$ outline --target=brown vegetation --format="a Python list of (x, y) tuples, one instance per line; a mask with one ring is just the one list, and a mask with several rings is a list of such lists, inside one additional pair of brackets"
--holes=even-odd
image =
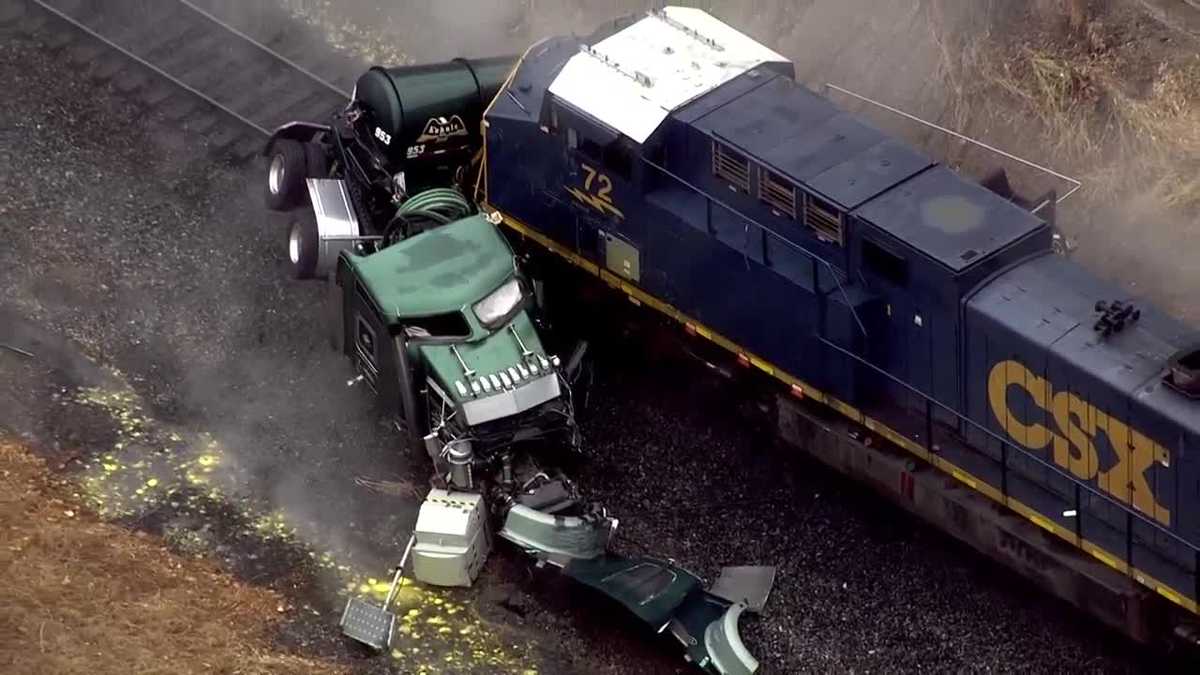
[[(1200, 268), (1188, 253), (1200, 233), (1200, 100), (1200, 40), (1155, 22), (1130, 3), (1044, 0), (1028, 9), (1014, 11), (983, 34), (945, 48), (944, 75), (950, 86), (954, 125), (1082, 180), (1083, 188), (1065, 204), (1060, 224), (1069, 235), (1081, 239), (1081, 256), (1099, 271), (1129, 286), (1135, 295), (1146, 295), (1179, 317), (1200, 318), (1200, 308), (1193, 302), (1194, 290), (1200, 287)], [(1043, 191), (1049, 183), (1044, 175), (1037, 181)]]
[(0, 592), (0, 671), (30, 675), (179, 673), (295, 674), (344, 672), (333, 665), (284, 653), (272, 647), (268, 630), (286, 608), (285, 601), (271, 592), (242, 585), (207, 563), (175, 557), (151, 539), (100, 521), (85, 510), (69, 484), (51, 477), (43, 463), (18, 445), (0, 439)]

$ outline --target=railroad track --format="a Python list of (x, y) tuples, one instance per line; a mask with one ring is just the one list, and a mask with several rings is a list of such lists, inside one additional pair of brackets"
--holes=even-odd
[(212, 151), (233, 160), (245, 160), (257, 153), (270, 129), (294, 119), (323, 119), (344, 105), (350, 95), (343, 78), (317, 71), (327, 64), (304, 63), (306, 50), (311, 58), (314, 36), (299, 38), (280, 34), (273, 44), (267, 45), (189, 0), (0, 0), (0, 30), (15, 30), (39, 38), (46, 48), (59, 53), (71, 66), (85, 70), (92, 79), (108, 84), (152, 113), (159, 113), (206, 138)]

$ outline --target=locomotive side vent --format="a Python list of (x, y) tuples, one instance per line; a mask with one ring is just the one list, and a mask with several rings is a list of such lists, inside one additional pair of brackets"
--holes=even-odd
[(843, 241), (842, 216), (840, 212), (830, 204), (811, 195), (806, 195), (806, 215), (805, 222), (816, 234), (821, 239), (842, 245)]
[(748, 159), (742, 155), (719, 143), (714, 140), (712, 152), (713, 172), (714, 176), (726, 181), (735, 189), (747, 195), (750, 191), (750, 165)]
[(1189, 398), (1200, 399), (1200, 343), (1178, 352), (1168, 360), (1168, 370), (1164, 378), (1166, 384)]
[(781, 177), (766, 169), (760, 169), (759, 198), (779, 214), (782, 214), (794, 219), (796, 215), (796, 188)]

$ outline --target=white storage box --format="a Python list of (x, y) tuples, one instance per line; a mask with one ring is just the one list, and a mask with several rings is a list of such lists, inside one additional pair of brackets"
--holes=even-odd
[(474, 493), (451, 492), (434, 488), (429, 494), (420, 509), (415, 530), (416, 541), (412, 551), (414, 576), (421, 582), (438, 586), (470, 586), (476, 578), (490, 552), (491, 539), (487, 524), (486, 509), (482, 496)]

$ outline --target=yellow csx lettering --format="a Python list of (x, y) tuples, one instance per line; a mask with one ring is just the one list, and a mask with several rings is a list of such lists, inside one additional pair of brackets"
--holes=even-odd
[(583, 189), (573, 186), (566, 187), (567, 191), (573, 195), (579, 202), (605, 214), (609, 214), (619, 219), (624, 219), (623, 212), (613, 204), (611, 195), (612, 183), (609, 177), (586, 164), (580, 163), (581, 167), (586, 174)]
[[(1096, 479), (1100, 488), (1166, 525), (1170, 525), (1170, 511), (1158, 502), (1144, 474), (1155, 461), (1169, 467), (1168, 451), (1142, 433), (1070, 392), (1055, 392), (1051, 383), (1033, 373), (1017, 360), (998, 362), (990, 372), (988, 382), (989, 401), (994, 415), (1012, 439), (1029, 450), (1039, 450), (1053, 444), (1053, 462), (1081, 479), (1090, 481)], [(1053, 417), (1056, 429), (1051, 429), (1035, 420), (1020, 420), (1008, 406), (1009, 387), (1018, 387), (1024, 390), (1036, 405)], [(1101, 473), (1095, 441), (1098, 433), (1103, 433), (1117, 458), (1117, 464)]]

